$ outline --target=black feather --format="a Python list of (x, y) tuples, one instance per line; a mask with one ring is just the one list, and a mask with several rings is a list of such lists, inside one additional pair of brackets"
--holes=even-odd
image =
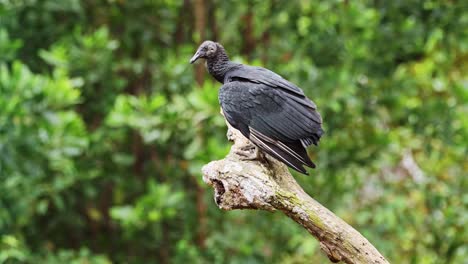
[[(256, 132), (251, 133), (249, 138), (252, 142), (270, 155), (286, 164), (288, 166), (299, 172), (309, 175), (303, 166), (305, 162), (303, 161), (295, 155), (290, 153), (291, 152), (277, 143), (279, 142), (272, 140), (265, 140), (265, 138), (259, 137), (260, 133)], [(306, 154), (307, 159), (313, 164), (313, 168), (315, 166), (310, 160)]]
[(240, 130), (244, 136), (248, 138), (261, 149), (299, 172), (305, 173), (303, 166), (315, 168), (315, 165), (308, 156), (303, 142), (307, 142), (306, 146), (316, 142), (316, 133), (319, 133), (320, 125), (316, 123), (310, 115), (306, 115), (297, 109), (303, 106), (289, 99), (283, 95), (281, 91), (269, 88), (267, 85), (254, 83), (234, 81), (223, 85), (219, 94), (220, 103), (226, 118), (233, 127)]

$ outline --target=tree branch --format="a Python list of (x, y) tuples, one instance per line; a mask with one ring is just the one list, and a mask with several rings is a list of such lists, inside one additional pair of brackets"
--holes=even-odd
[(261, 160), (247, 160), (246, 157), (254, 155), (256, 148), (238, 131), (228, 125), (228, 139), (234, 141), (230, 153), (222, 160), (211, 162), (203, 167), (203, 180), (215, 189), (215, 201), (219, 208), (226, 210), (241, 209), (258, 209), (271, 211), (279, 210), (301, 225), (319, 240), (321, 248), (332, 262), (359, 263), (389, 263), (375, 248), (372, 244), (357, 231), (315, 200), (305, 193), (289, 172), (285, 165), (268, 156)]

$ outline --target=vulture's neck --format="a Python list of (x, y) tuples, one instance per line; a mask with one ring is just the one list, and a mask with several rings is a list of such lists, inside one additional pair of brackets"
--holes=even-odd
[(209, 73), (218, 81), (222, 83), (224, 82), (224, 76), (227, 71), (231, 68), (232, 64), (230, 61), (226, 52), (222, 46), (218, 45), (218, 51), (215, 57), (211, 58), (209, 58), (206, 62), (206, 66)]

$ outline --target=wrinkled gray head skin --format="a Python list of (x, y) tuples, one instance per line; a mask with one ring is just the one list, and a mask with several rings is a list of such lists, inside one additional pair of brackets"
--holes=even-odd
[(190, 60), (191, 65), (193, 63), (200, 58), (208, 59), (213, 58), (215, 57), (218, 50), (218, 46), (219, 44), (215, 42), (207, 40), (202, 43), (199, 47), (197, 51), (194, 55)]

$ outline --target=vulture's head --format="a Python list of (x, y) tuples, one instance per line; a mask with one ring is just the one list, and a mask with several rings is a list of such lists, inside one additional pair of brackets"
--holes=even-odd
[(197, 59), (201, 58), (208, 59), (216, 57), (218, 51), (220, 46), (221, 45), (217, 43), (212, 41), (207, 40), (202, 43), (199, 47), (197, 51), (190, 60), (191, 64), (195, 62)]

